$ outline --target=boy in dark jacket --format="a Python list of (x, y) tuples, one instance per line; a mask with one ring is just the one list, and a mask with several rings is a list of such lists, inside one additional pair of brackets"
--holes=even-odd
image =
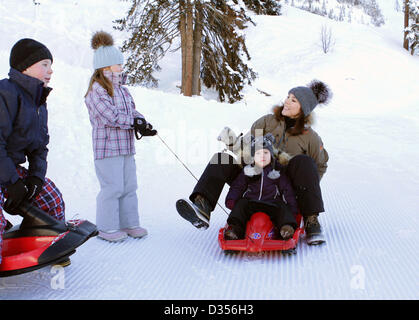
[[(12, 48), (10, 58), (10, 67), (9, 77), (0, 81), (0, 253), (2, 242), (2, 236), (7, 222), (3, 215), (3, 209), (10, 214), (19, 214), (19, 207), (24, 201), (28, 201), (45, 211), (56, 219), (64, 220), (64, 202), (61, 194), (52, 181), (45, 177), (47, 169), (47, 158), (49, 138), (47, 123), (47, 116), (46, 99), (52, 89), (47, 86), (51, 78), (52, 72), (51, 66), (53, 59), (49, 49), (38, 41), (31, 39), (21, 39)], [(28, 161), (27, 169), (20, 165)]]
[(226, 197), (226, 206), (232, 210), (227, 220), (229, 226), (226, 230), (224, 235), (226, 240), (236, 240), (244, 237), (247, 223), (252, 215), (252, 214), (260, 211), (269, 215), (274, 225), (280, 230), (280, 234), (283, 239), (289, 239), (294, 233), (297, 224), (295, 216), (298, 211), (295, 195), (290, 182), (284, 172), (281, 172), (282, 166), (274, 159), (273, 152), (273, 135), (267, 135), (252, 140), (252, 155), (254, 158), (254, 163), (246, 166), (243, 170), (233, 182)]

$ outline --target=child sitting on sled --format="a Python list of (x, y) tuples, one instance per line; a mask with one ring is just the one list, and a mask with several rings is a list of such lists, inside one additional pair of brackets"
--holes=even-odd
[(281, 238), (286, 240), (292, 237), (297, 226), (297, 222), (295, 216), (298, 211), (295, 195), (290, 182), (288, 178), (282, 170), (282, 165), (274, 159), (273, 144), (274, 137), (270, 134), (261, 137), (253, 138), (251, 146), (251, 152), (254, 159), (253, 163), (246, 166), (231, 185), (225, 201), (227, 208), (232, 210), (227, 220), (228, 226), (225, 231), (224, 236), (226, 240), (235, 240), (244, 238), (246, 230), (246, 225), (252, 215), (257, 212), (264, 212), (269, 216), (274, 226), (278, 228)]
[[(65, 220), (65, 204), (61, 193), (52, 181), (46, 177), (49, 136), (47, 119), (48, 117), (47, 98), (52, 89), (48, 85), (53, 73), (52, 67), (53, 59), (51, 52), (45, 45), (33, 39), (25, 38), (16, 42), (11, 50), (9, 62), (10, 66), (9, 77), (0, 81), (0, 264), (1, 262), (2, 235), (8, 224), (3, 214), (3, 209), (10, 214), (20, 214), (20, 204), (28, 202), (46, 212), (57, 220)], [(22, 164), (26, 163), (26, 169)]]

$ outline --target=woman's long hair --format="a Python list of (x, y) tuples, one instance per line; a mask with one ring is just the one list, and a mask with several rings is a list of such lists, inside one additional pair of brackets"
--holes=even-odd
[[(305, 128), (305, 124), (309, 122), (309, 117), (310, 119), (311, 115), (304, 116), (303, 112), (302, 111), (300, 115), (296, 120), (296, 121), (295, 125), (287, 130), (288, 133), (293, 136), (299, 135), (304, 133)], [(284, 105), (277, 105), (273, 107), (273, 112), (275, 117), (277, 121), (285, 121), (285, 117), (282, 115), (282, 111), (284, 107)]]
[(90, 80), (87, 92), (86, 91), (85, 98), (91, 90), (94, 83), (95, 82), (96, 82), (104, 88), (111, 97), (115, 96), (114, 95), (114, 91), (112, 83), (104, 74), (104, 68), (100, 68), (95, 70)]

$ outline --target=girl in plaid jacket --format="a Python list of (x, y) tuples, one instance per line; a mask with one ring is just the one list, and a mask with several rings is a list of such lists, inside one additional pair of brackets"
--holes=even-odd
[(135, 104), (125, 84), (125, 77), (122, 72), (123, 57), (121, 52), (114, 46), (112, 36), (106, 32), (100, 31), (94, 34), (92, 38), (92, 47), (95, 51), (93, 64), (95, 71), (91, 78), (88, 90), (85, 96), (85, 100), (92, 126), (92, 135), (96, 174), (100, 184), (100, 191), (97, 196), (96, 217), (96, 222), (99, 232), (99, 237), (109, 241), (122, 241), (128, 236), (139, 238), (147, 235), (147, 230), (140, 227), (138, 210), (136, 166), (134, 156), (135, 152), (134, 139), (134, 132), (138, 132), (142, 135), (151, 136), (157, 133), (145, 119), (143, 115), (135, 110)]

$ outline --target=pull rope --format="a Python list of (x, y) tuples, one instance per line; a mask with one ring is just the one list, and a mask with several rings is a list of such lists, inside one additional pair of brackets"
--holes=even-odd
[[(193, 173), (187, 166), (177, 155), (168, 145), (161, 137), (159, 134), (156, 134), (156, 135), (160, 140), (167, 148), (176, 158), (185, 168), (193, 177), (198, 183), (198, 179)], [(229, 214), (217, 201), (217, 205), (223, 210), (225, 214), (229, 215)]]
[(197, 182), (198, 180), (198, 179), (186, 165), (177, 155), (167, 144), (160, 136), (161, 135), (157, 134), (156, 135), (168, 149), (176, 158), (186, 169), (195, 179)]

